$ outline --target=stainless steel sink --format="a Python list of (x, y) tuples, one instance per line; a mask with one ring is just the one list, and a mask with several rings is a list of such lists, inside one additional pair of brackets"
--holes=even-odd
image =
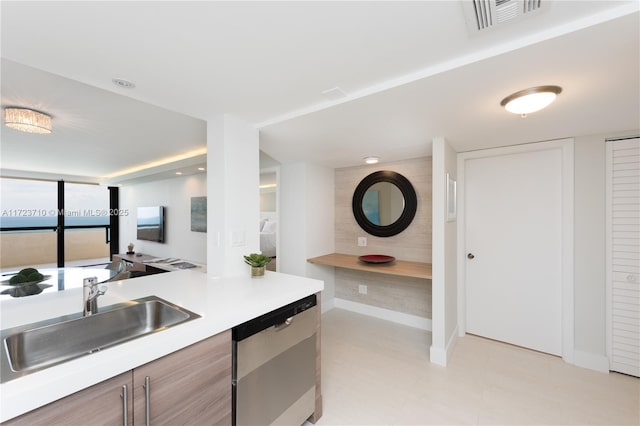
[(1, 382), (5, 382), (30, 373), (112, 346), (192, 320), (201, 316), (155, 296), (151, 296), (120, 304), (102, 307), (100, 313), (85, 317), (80, 314), (61, 317), (4, 330), (1, 333), (3, 346), (2, 359)]

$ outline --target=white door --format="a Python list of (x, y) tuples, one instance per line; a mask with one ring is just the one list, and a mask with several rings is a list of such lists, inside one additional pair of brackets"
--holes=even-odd
[(640, 377), (640, 138), (607, 142), (607, 285), (608, 307), (608, 345), (611, 370)]
[(500, 149), (485, 151), (480, 158), (469, 158), (464, 161), (464, 226), (466, 310), (466, 332), (556, 355), (562, 355), (563, 241), (563, 163), (563, 152), (556, 144), (542, 143), (511, 152)]

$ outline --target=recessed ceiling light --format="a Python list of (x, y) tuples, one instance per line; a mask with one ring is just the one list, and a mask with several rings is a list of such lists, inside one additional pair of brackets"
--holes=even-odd
[(539, 86), (519, 91), (510, 95), (502, 100), (500, 104), (508, 111), (520, 115), (525, 118), (527, 114), (541, 110), (553, 102), (558, 94), (562, 93), (562, 88), (558, 86)]
[(379, 162), (380, 158), (376, 156), (369, 156), (364, 158), (366, 164), (376, 164)]
[(177, 172), (174, 174), (178, 175), (182, 175), (184, 173), (180, 172)]
[(132, 82), (122, 79), (113, 78), (112, 81), (115, 85), (119, 87), (124, 88), (130, 89), (135, 88), (135, 84)]
[(198, 167), (198, 170), (200, 171), (204, 171), (207, 170), (203, 167)]

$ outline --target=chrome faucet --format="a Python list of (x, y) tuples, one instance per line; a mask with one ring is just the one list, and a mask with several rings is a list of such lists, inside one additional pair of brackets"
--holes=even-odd
[(107, 290), (107, 286), (102, 286), (98, 287), (97, 277), (88, 277), (83, 280), (83, 316), (87, 316), (92, 315), (98, 313), (98, 305), (97, 301), (98, 297), (105, 294)]

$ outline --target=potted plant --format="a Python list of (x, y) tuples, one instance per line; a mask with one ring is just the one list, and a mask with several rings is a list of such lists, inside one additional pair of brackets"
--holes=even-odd
[(251, 266), (251, 277), (263, 276), (265, 271), (265, 267), (273, 258), (260, 254), (256, 253), (252, 253), (244, 256), (244, 262)]

